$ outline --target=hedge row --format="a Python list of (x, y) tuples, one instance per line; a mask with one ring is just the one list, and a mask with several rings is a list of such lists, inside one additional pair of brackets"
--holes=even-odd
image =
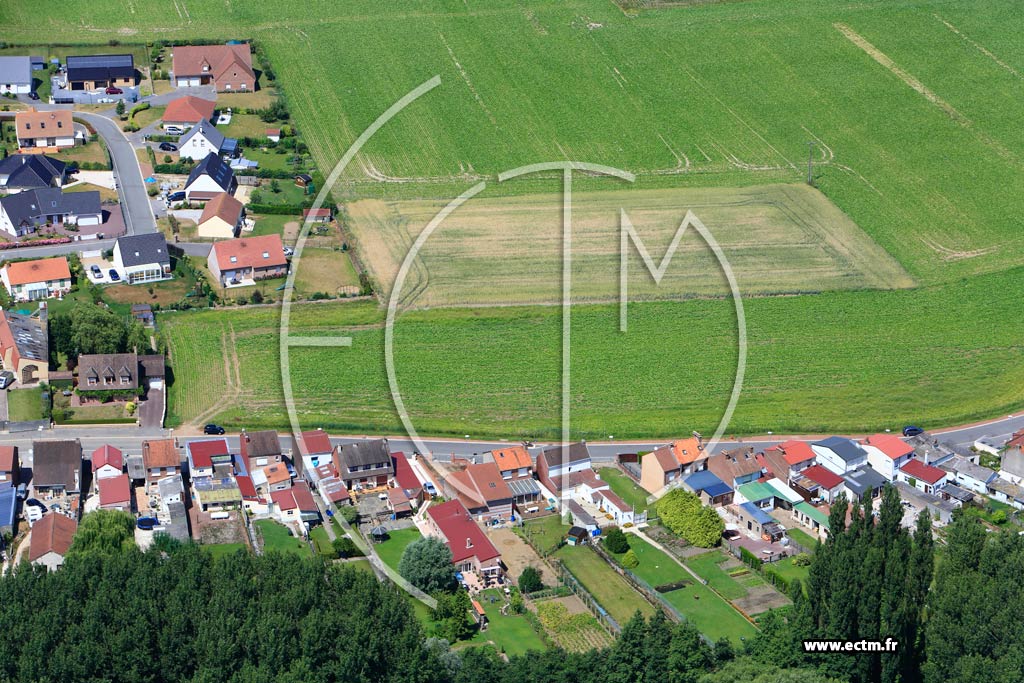
[(246, 208), (248, 213), (270, 215), (302, 215), (303, 210), (310, 207), (302, 205), (279, 205), (255, 204), (249, 203)]
[(9, 249), (23, 247), (43, 246), (65, 244), (73, 241), (71, 238), (64, 237), (60, 238), (54, 238), (39, 240), (34, 240), (23, 242), (8, 242), (0, 243), (0, 249)]

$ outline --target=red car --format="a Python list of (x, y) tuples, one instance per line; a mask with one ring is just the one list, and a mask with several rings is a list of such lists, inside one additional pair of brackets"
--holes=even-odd
[(119, 88), (115, 87), (108, 87), (105, 92), (109, 95), (118, 95), (123, 94), (123, 90)]

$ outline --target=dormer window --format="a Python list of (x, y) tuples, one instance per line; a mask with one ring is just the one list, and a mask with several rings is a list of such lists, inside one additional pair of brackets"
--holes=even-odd
[(230, 259), (229, 259), (231, 263), (237, 263), (237, 257), (235, 256), (231, 256)]
[(262, 255), (264, 259), (269, 259), (270, 255), (268, 254), (270, 253), (265, 251)]
[(62, 121), (57, 121), (57, 126), (58, 128), (62, 128)]
[(45, 129), (45, 122), (41, 122), (40, 124), (40, 128), (43, 129)]

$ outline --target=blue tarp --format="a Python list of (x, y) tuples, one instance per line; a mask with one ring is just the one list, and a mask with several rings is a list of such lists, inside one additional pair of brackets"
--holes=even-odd
[(14, 524), (17, 505), (16, 494), (16, 490), (8, 483), (4, 488), (0, 488), (0, 528), (6, 529), (13, 528)]
[(709, 496), (714, 497), (731, 492), (732, 488), (725, 483), (709, 470), (703, 470), (690, 475), (685, 479), (685, 483), (694, 491), (698, 493), (702, 491), (706, 492)]
[(743, 503), (741, 505), (742, 509), (748, 513), (752, 519), (763, 525), (776, 521), (772, 516), (752, 503)]

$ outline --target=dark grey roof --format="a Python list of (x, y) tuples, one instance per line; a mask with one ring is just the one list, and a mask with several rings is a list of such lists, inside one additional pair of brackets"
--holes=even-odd
[(62, 487), (69, 492), (80, 492), (82, 461), (82, 451), (80, 441), (76, 440), (45, 440), (33, 442), (33, 485), (37, 487)]
[(364, 467), (370, 465), (380, 465), (387, 464), (377, 469), (391, 471), (393, 467), (391, 458), (386, 439), (375, 439), (377, 440), (362, 441), (346, 444), (337, 447), (340, 462), (351, 471), (355, 467)]
[(165, 362), (165, 356), (158, 354), (148, 354), (150, 355), (139, 356), (138, 361), (142, 368), (142, 375), (148, 378), (164, 378), (166, 373)]
[(242, 435), (245, 440), (245, 453), (249, 458), (258, 457), (277, 456), (282, 454), (280, 440), (277, 432), (272, 430), (262, 430), (264, 431), (246, 432)]
[(146, 474), (143, 459), (141, 455), (129, 455), (126, 459), (127, 469), (130, 479), (135, 480), (145, 479)]
[(882, 475), (869, 466), (865, 465), (843, 476), (844, 482), (846, 487), (858, 496), (862, 496), (866, 493), (873, 490), (878, 489), (885, 485), (887, 479)]
[(66, 57), (65, 63), (68, 81), (105, 80), (121, 77), (126, 78), (132, 78), (135, 74), (134, 62), (132, 54), (116, 54), (114, 55), (98, 55), (70, 56)]
[(582, 442), (577, 442), (566, 446), (557, 446), (544, 450), (541, 455), (545, 460), (549, 468), (554, 467), (558, 467), (564, 464), (589, 460), (591, 457), (587, 445)]
[(223, 191), (229, 191), (233, 177), (233, 172), (227, 163), (226, 163), (216, 154), (211, 152), (206, 158), (199, 162), (189, 175), (188, 179), (186, 183), (186, 188), (191, 185), (194, 181), (203, 175), (209, 175), (218, 185)]
[(0, 176), (6, 176), (6, 180), (0, 186), (10, 189), (32, 189), (52, 187), (64, 179), (66, 165), (63, 161), (43, 155), (35, 154), (14, 154), (0, 161)]
[(828, 448), (837, 454), (843, 460), (848, 463), (855, 460), (865, 458), (867, 454), (863, 449), (850, 439), (836, 436), (832, 436), (820, 441), (813, 442), (812, 445)]
[(26, 56), (4, 56), (0, 58), (0, 83), (4, 84), (31, 85), (32, 81), (31, 70), (31, 59)]
[(597, 522), (590, 514), (586, 512), (578, 502), (574, 500), (569, 500), (566, 504), (567, 508), (572, 514), (574, 520), (578, 520), (579, 522), (588, 526), (597, 526)]
[[(82, 382), (83, 378), (95, 377), (100, 381), (104, 377), (113, 377), (116, 385), (114, 389), (133, 389), (139, 385), (139, 365), (137, 353), (126, 353), (122, 354), (82, 354), (78, 356), (78, 366), (79, 388), (85, 390), (104, 390), (103, 381), (92, 387), (86, 382)], [(130, 382), (126, 385), (120, 384), (120, 377), (124, 372), (129, 376)]]
[(940, 467), (947, 471), (958, 473), (982, 482), (987, 483), (997, 476), (997, 472), (981, 466), (966, 458), (957, 455)]
[(81, 215), (102, 213), (100, 193), (96, 191), (74, 192), (63, 192), (58, 188), (28, 190), (0, 198), (0, 202), (14, 226), (29, 225), (40, 225), (46, 223), (46, 215)]
[(191, 138), (201, 133), (205, 137), (212, 147), (220, 151), (224, 145), (226, 137), (209, 121), (205, 119), (201, 119), (198, 123), (191, 128), (179, 141), (179, 147), (183, 146)]
[(6, 311), (0, 311), (0, 325), (4, 324), (2, 320), (6, 321), (19, 353), (22, 357), (37, 361), (48, 362), (48, 337), (45, 323), (40, 323), (28, 316)]
[(117, 239), (115, 246), (120, 251), (122, 263), (127, 267), (157, 263), (164, 265), (169, 265), (170, 261), (166, 239), (162, 233), (158, 232), (121, 237)]
[(506, 483), (514, 496), (523, 496), (540, 494), (540, 487), (536, 480), (529, 478), (508, 480)]
[(946, 484), (942, 489), (943, 493), (951, 498), (964, 502), (970, 502), (974, 496), (973, 492), (962, 488), (954, 484)]

